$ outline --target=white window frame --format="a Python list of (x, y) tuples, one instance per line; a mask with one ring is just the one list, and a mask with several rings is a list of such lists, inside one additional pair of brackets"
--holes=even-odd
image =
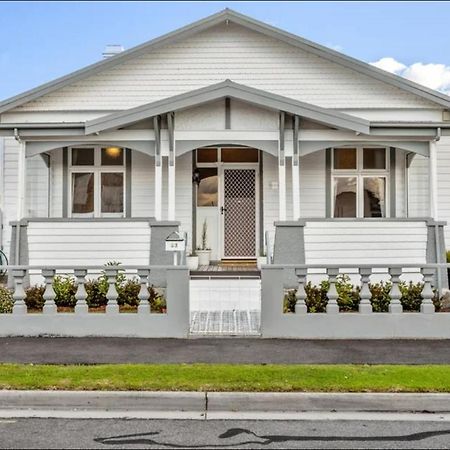
[[(94, 146), (90, 145), (84, 146), (79, 146), (69, 147), (68, 152), (68, 203), (70, 209), (69, 213), (69, 217), (78, 218), (121, 218), (125, 217), (126, 211), (126, 178), (126, 149), (121, 147), (123, 154), (123, 165), (101, 165), (101, 150), (106, 145)], [(119, 213), (101, 213), (101, 173), (121, 173), (123, 176), (123, 211)], [(73, 213), (72, 196), (72, 189), (73, 185), (72, 174), (76, 173), (94, 173), (94, 213)], [(85, 148), (94, 149), (94, 165), (72, 165), (72, 148)]]
[[(373, 145), (358, 145), (354, 146), (348, 145), (346, 146), (332, 148), (331, 167), (331, 217), (334, 218), (335, 198), (334, 183), (335, 178), (357, 178), (357, 202), (356, 209), (357, 213), (355, 218), (362, 219), (371, 219), (371, 217), (364, 217), (364, 178), (385, 178), (385, 214), (383, 218), (390, 218), (390, 151), (389, 147)], [(372, 148), (385, 148), (385, 169), (363, 169), (363, 150)], [(346, 148), (355, 149), (357, 158), (356, 165), (356, 169), (334, 169), (334, 149), (344, 149)]]

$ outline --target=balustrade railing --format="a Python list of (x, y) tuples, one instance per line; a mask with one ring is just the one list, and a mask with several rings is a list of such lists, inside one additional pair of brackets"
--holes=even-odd
[(339, 295), (337, 287), (339, 280), (339, 276), (348, 275), (358, 279), (353, 285), (359, 288), (359, 298), (358, 313), (369, 314), (373, 313), (371, 285), (371, 276), (382, 277), (384, 282), (389, 282), (391, 286), (389, 293), (390, 300), (388, 310), (392, 314), (403, 313), (401, 283), (409, 284), (413, 275), (416, 281), (424, 285), (420, 295), (422, 299), (419, 312), (426, 314), (436, 313), (433, 298), (442, 295), (434, 290), (434, 281), (438, 269), (445, 267), (450, 269), (450, 264), (430, 264), (419, 267), (395, 265), (388, 267), (384, 265), (361, 265), (357, 267), (353, 265), (331, 265), (327, 266), (319, 265), (307, 265), (288, 267), (282, 267), (288, 269), (294, 269), (298, 283), (295, 298), (295, 314), (308, 314), (306, 286), (310, 281), (310, 277), (318, 276), (329, 283), (327, 297), (326, 314), (339, 314)]
[[(107, 290), (105, 295), (107, 302), (105, 312), (109, 314), (119, 314), (119, 306), (118, 302), (119, 294), (117, 287), (119, 272), (123, 282), (134, 280), (139, 290), (135, 296), (138, 304), (136, 313), (141, 314), (151, 313), (150, 294), (149, 288), (155, 287), (150, 282), (151, 271), (155, 269), (159, 272), (166, 269), (166, 266), (129, 266), (125, 267), (112, 265), (101, 267), (60, 267), (10, 266), (0, 266), (1, 270), (8, 274), (9, 282), (9, 288), (12, 292), (13, 308), (13, 315), (27, 314), (27, 306), (25, 302), (27, 286), (35, 285), (42, 286), (44, 290), (42, 297), (43, 305), (42, 310), (43, 314), (53, 314), (57, 312), (55, 285), (55, 277), (70, 277), (72, 286), (76, 289), (75, 293), (67, 293), (66, 295), (75, 299), (74, 313), (80, 315), (87, 314), (89, 309), (87, 300), (89, 296), (86, 287), (87, 282), (99, 281), (99, 275), (107, 284)], [(30, 279), (35, 280), (30, 284)]]

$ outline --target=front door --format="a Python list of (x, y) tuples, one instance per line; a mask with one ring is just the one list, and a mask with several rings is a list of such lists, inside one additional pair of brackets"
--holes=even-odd
[(221, 211), (223, 218), (223, 254), (224, 258), (256, 258), (257, 218), (256, 175), (256, 169), (248, 168), (223, 168), (223, 204)]

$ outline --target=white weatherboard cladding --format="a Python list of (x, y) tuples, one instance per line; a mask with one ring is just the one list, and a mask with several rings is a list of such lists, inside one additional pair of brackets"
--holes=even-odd
[(438, 219), (446, 221), (449, 224), (444, 228), (446, 247), (450, 251), (450, 173), (450, 137), (444, 136), (437, 144), (437, 168), (438, 178), (437, 182), (438, 188)]
[(85, 110), (122, 110), (213, 84), (228, 79), (257, 88), (321, 106), (335, 108), (421, 108), (436, 108), (434, 104), (422, 98), (349, 69), (273, 38), (231, 23), (218, 25), (188, 38), (152, 51), (53, 92), (19, 107), (14, 111)]
[(408, 205), (409, 217), (428, 217), (430, 213), (429, 175), (429, 169), (428, 158), (417, 154), (413, 158), (408, 171), (408, 182), (409, 186), (408, 195)]
[(225, 128), (225, 99), (223, 99), (218, 101), (212, 102), (192, 108), (187, 109), (176, 112), (176, 117), (175, 122), (176, 130), (217, 130)]
[(29, 265), (66, 265), (70, 267), (74, 265), (103, 265), (109, 261), (117, 261), (124, 265), (148, 265), (150, 252), (150, 228), (148, 222), (113, 222), (92, 222), (30, 222), (28, 227)]
[(51, 157), (50, 164), (50, 177), (51, 193), (50, 198), (51, 212), (50, 217), (62, 217), (63, 213), (62, 209), (63, 199), (63, 166), (62, 149), (57, 149), (50, 152)]
[(403, 222), (361, 221), (357, 222), (345, 221), (335, 221), (331, 222), (307, 222), (304, 230), (305, 238), (305, 264), (395, 264), (399, 263), (416, 264), (426, 264), (427, 227), (425, 221), (411, 222)]
[(37, 154), (35, 157), (27, 158), (26, 163), (27, 168), (26, 171), (26, 195), (25, 199), (26, 203), (26, 208), (25, 213), (27, 217), (47, 217), (48, 213), (49, 184), (49, 172), (42, 156)]
[(396, 217), (406, 217), (406, 188), (405, 157), (406, 152), (397, 148), (395, 159), (395, 178), (396, 200), (396, 206), (395, 211)]
[(325, 208), (326, 190), (325, 149), (300, 158), (300, 211), (301, 217), (309, 218), (325, 217), (326, 213)]
[(263, 151), (263, 200), (264, 222), (264, 231), (274, 231), (274, 223), (278, 218), (278, 165), (277, 158)]
[(236, 130), (279, 130), (279, 115), (277, 112), (258, 107), (254, 105), (234, 99), (231, 99), (230, 103), (231, 117), (231, 129)]

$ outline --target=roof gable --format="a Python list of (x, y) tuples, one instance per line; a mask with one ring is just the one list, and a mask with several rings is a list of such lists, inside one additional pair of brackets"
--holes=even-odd
[(239, 84), (228, 80), (206, 87), (127, 110), (90, 120), (86, 122), (86, 134), (90, 134), (121, 127), (158, 115), (227, 97), (238, 99), (261, 106), (297, 115), (325, 124), (362, 133), (368, 134), (370, 129), (369, 121), (346, 114), (324, 108)]
[(151, 51), (181, 40), (220, 24), (231, 22), (286, 43), (310, 53), (369, 77), (395, 87), (442, 106), (450, 107), (450, 97), (443, 94), (377, 68), (295, 35), (266, 24), (231, 10), (227, 9), (223, 11), (128, 50), (118, 55), (91, 65), (70, 74), (8, 99), (0, 103), (0, 113), (24, 104), (50, 93), (123, 63)]

